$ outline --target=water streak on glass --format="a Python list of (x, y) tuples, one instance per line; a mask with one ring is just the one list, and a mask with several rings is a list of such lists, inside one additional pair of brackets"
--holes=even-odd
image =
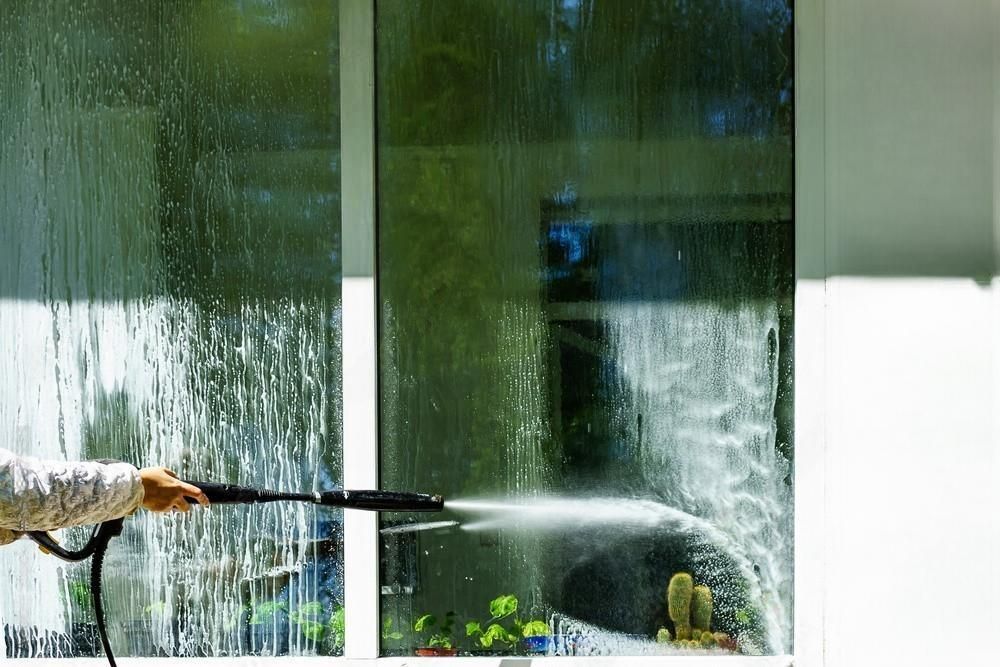
[[(420, 518), (385, 517), (382, 536), (383, 653), (406, 654), (429, 644), (452, 644), (462, 653), (579, 655), (744, 653), (780, 654), (792, 651), (792, 296), (793, 289), (791, 3), (784, 0), (689, 2), (685, 0), (380, 0), (377, 4), (378, 191), (381, 334), (382, 484), (442, 493), (450, 502), (434, 529), (395, 530)], [(723, 647), (655, 642), (660, 628), (676, 633), (665, 599), (669, 579), (685, 571), (714, 594), (713, 630), (730, 635)], [(490, 601), (510, 593), (518, 599), (518, 612), (498, 620), (507, 630), (521, 631), (514, 618), (547, 624), (550, 641), (533, 643), (503, 635), (491, 644), (465, 622), (491, 624)], [(413, 627), (425, 613), (439, 620), (430, 632)], [(440, 631), (448, 610), (457, 613), (453, 632)]]
[[(185, 1), (156, 3), (15, 0), (0, 15), (0, 336), (7, 352), (0, 361), (0, 433), (6, 448), (48, 459), (117, 458), (139, 465), (165, 465), (182, 476), (299, 491), (330, 487), (340, 480), (340, 334), (338, 25), (335, 4), (316, 1)], [(194, 510), (187, 516), (135, 514), (107, 556), (104, 591), (112, 646), (122, 656), (198, 656), (339, 653), (343, 643), (340, 515), (291, 504)], [(0, 549), (0, 657), (98, 655), (87, 566), (68, 566), (22, 542)], [(82, 539), (78, 531), (66, 531), (67, 542)]]

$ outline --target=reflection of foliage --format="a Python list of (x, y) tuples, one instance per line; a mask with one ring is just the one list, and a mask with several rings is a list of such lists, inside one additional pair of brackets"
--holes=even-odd
[(96, 396), (92, 414), (93, 418), (86, 423), (84, 427), (82, 449), (85, 458), (122, 460), (132, 463), (142, 463), (133, 459), (136, 453), (143, 450), (142, 444), (146, 441), (145, 429), (138, 419), (135, 410), (130, 404), (128, 395), (120, 389), (105, 394), (98, 386), (99, 392)]
[(465, 152), (451, 153), (447, 149), (441, 154), (382, 160), (384, 188), (406, 192), (408, 196), (383, 199), (382, 216), (399, 224), (385, 224), (380, 239), (383, 261), (382, 296), (392, 307), (388, 342), (399, 347), (388, 351), (387, 359), (395, 358), (405, 376), (399, 378), (400, 388), (408, 392), (402, 398), (400, 420), (422, 424), (422, 433), (408, 429), (398, 432), (403, 441), (391, 444), (398, 457), (389, 473), (398, 472), (403, 483), (427, 485), (427, 481), (413, 479), (404, 466), (416, 465), (421, 454), (418, 440), (443, 435), (436, 451), (435, 491), (454, 494), (495, 489), (508, 452), (498, 439), (500, 422), (515, 424), (524, 418), (511, 403), (503, 401), (496, 382), (508, 372), (503, 366), (520, 360), (498, 356), (498, 348), (505, 335), (501, 295), (497, 290), (497, 279), (514, 268), (503, 256), (504, 235), (494, 227), (495, 203), (483, 192), (488, 189), (485, 172)]
[[(732, 0), (691, 3), (667, 0), (591, 3), (552, 3), (547, 0), (387, 0), (380, 9), (380, 72), (380, 104), (387, 104), (381, 127), (384, 139), (394, 145), (462, 144), (501, 141), (552, 141), (581, 135), (629, 138), (686, 135), (746, 135), (791, 134), (792, 30), (790, 3), (782, 0), (748, 3)], [(532, 109), (529, 114), (510, 112), (521, 107)]]
[(398, 641), (403, 639), (403, 633), (393, 630), (393, 619), (390, 617), (386, 617), (383, 622), (381, 637), (383, 641)]

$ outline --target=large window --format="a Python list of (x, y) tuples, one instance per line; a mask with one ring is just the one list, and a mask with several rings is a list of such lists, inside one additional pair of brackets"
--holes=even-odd
[(382, 484), (443, 493), (451, 501), (448, 514), (429, 524), (409, 517), (383, 517), (381, 582), (384, 654), (429, 653), (603, 655), (706, 653), (780, 654), (791, 652), (792, 630), (792, 63), (790, 2), (383, 0), (376, 4), (377, 173)]
[[(0, 279), (0, 436), (4, 447), (47, 458), (118, 458), (140, 465), (166, 465), (185, 477), (304, 491), (334, 485), (340, 480), (340, 205), (338, 3), (325, 0), (133, 2), (129, 0), (15, 0), (0, 9)], [(250, 508), (215, 508), (180, 517), (136, 514), (109, 552), (103, 587), (112, 643), (121, 655), (338, 654), (343, 644), (341, 516), (287, 504)], [(87, 565), (69, 567), (21, 542), (0, 549), (0, 657), (97, 655)]]
[[(439, 516), (389, 513), (377, 519), (281, 504), (196, 510), (185, 516), (134, 515), (108, 555), (104, 593), (113, 647), (123, 656), (340, 655), (350, 621), (349, 657), (433, 655), (764, 655), (792, 653), (793, 87), (791, 0), (174, 0), (11, 0), (0, 9), (0, 341), (0, 445), (45, 458), (113, 458), (176, 469), (182, 476), (304, 491), (336, 486), (346, 477), (390, 489), (442, 493), (449, 501)], [(87, 565), (67, 566), (19, 542), (0, 549), (0, 657), (98, 656)], [(346, 416), (352, 436), (345, 465), (341, 434)]]

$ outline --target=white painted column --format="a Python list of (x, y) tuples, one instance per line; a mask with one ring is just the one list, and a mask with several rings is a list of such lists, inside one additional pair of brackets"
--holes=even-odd
[[(344, 267), (343, 292), (343, 438), (344, 488), (378, 488), (378, 413), (375, 226), (374, 7), (372, 0), (340, 0), (342, 231)], [(344, 516), (345, 552), (345, 657), (372, 660), (379, 654), (379, 576), (378, 517), (376, 513), (347, 511)]]
[(827, 512), (825, 491), (827, 384), (826, 287), (825, 113), (823, 0), (802, 0), (795, 5), (795, 84), (796, 98), (795, 193), (796, 283), (794, 320), (795, 472), (794, 657), (797, 665), (822, 666), (824, 653), (824, 610), (826, 586)]

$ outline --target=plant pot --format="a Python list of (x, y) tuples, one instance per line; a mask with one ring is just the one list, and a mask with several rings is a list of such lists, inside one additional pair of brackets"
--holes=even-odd
[(546, 635), (547, 636), (539, 636), (527, 637), (523, 639), (523, 643), (525, 650), (528, 654), (547, 654), (552, 643), (551, 637)]
[(415, 649), (415, 654), (420, 657), (452, 657), (456, 656), (458, 652), (458, 648), (428, 647), (419, 647)]

